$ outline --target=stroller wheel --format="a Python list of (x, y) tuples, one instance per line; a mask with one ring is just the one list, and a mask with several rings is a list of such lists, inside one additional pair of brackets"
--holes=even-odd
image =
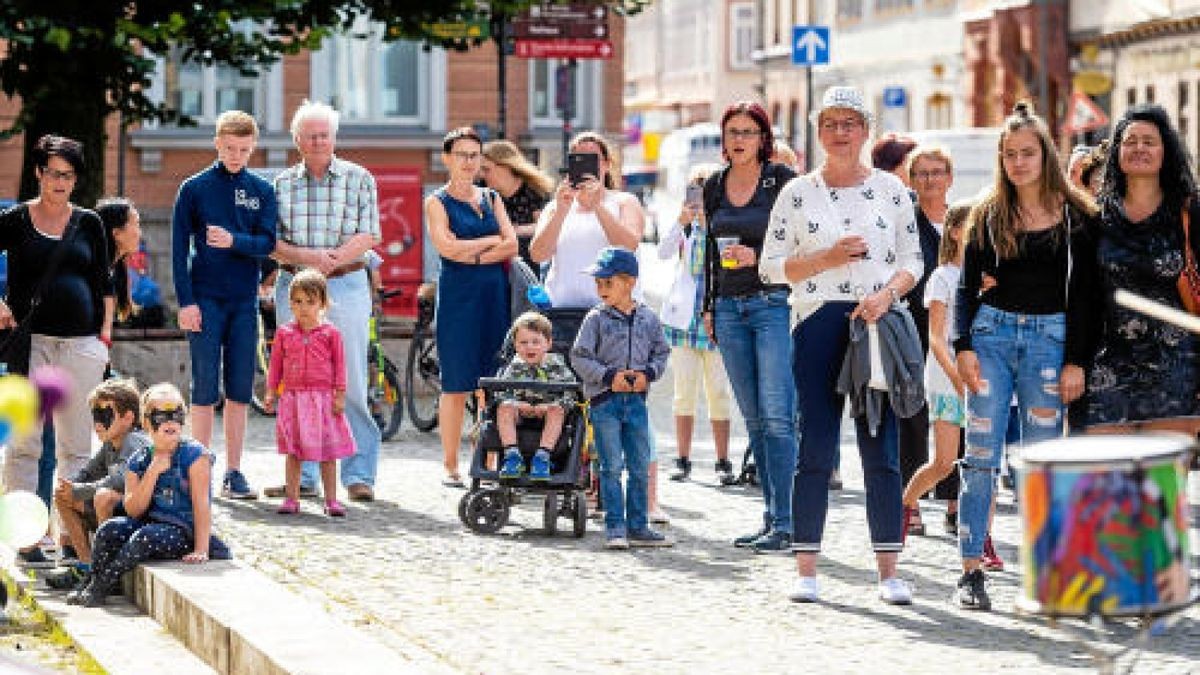
[(582, 538), (586, 532), (588, 514), (587, 513), (587, 499), (584, 491), (580, 490), (572, 493), (570, 497), (572, 499), (573, 527), (573, 534), (575, 538)]
[(466, 518), (465, 522), (468, 528), (479, 534), (492, 534), (496, 532), (508, 522), (509, 514), (509, 506), (508, 501), (502, 490), (491, 488), (469, 493), (466, 499), (465, 510)]
[(460, 521), (465, 525), (469, 526), (467, 514), (468, 503), (470, 499), (476, 492), (476, 490), (470, 490), (465, 492), (458, 503), (457, 511)]
[(553, 492), (548, 492), (545, 496), (543, 514), (543, 524), (546, 536), (553, 536), (557, 531), (558, 505), (557, 493)]

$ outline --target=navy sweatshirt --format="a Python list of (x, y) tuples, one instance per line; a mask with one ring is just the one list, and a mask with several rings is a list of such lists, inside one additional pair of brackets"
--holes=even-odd
[[(272, 253), (275, 247), (278, 208), (274, 189), (270, 183), (246, 169), (234, 174), (226, 170), (222, 164), (215, 162), (212, 166), (184, 181), (177, 194), (172, 223), (172, 255), (175, 289), (180, 308), (195, 304), (197, 297), (222, 300), (250, 300), (257, 296), (260, 259)], [(209, 224), (226, 228), (233, 236), (233, 247), (226, 249), (213, 248), (206, 243), (206, 229)]]

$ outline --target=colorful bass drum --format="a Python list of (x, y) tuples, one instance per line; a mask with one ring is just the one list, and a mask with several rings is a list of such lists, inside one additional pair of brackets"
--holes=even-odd
[(1023, 534), (1022, 559), (1024, 571), (1023, 596), (1018, 602), (1019, 609), (1051, 616), (1143, 616), (1163, 614), (1187, 606), (1194, 599), (1190, 588), (1187, 481), (1187, 465), (1194, 442), (1187, 436), (1166, 433), (1141, 435), (1087, 436), (1053, 440), (1031, 446), (1023, 452), (1018, 473)]

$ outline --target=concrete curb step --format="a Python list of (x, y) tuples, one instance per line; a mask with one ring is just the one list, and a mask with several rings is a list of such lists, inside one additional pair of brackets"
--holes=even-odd
[(167, 671), (175, 675), (211, 675), (215, 672), (152, 619), (146, 616), (126, 598), (115, 595), (104, 608), (86, 608), (65, 604), (65, 593), (47, 589), (43, 583), (31, 580), (27, 572), (15, 566), (12, 550), (0, 547), (0, 577), (16, 593), (9, 601), (26, 600), (42, 611), (47, 621), (64, 633), (83, 654), (81, 668), (88, 673), (94, 665), (110, 675), (156, 675)]
[(134, 572), (133, 593), (136, 604), (209, 665), (221, 673), (268, 675), (347, 672), (348, 667), (357, 675), (418, 672), (401, 654), (336, 620), (323, 609), (303, 599), (245, 563), (234, 561), (214, 561), (198, 566), (174, 562), (139, 566)]

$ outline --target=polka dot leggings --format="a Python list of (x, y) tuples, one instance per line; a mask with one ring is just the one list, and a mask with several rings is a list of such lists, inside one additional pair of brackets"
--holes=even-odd
[(119, 582), (121, 575), (134, 569), (138, 564), (147, 560), (175, 560), (181, 558), (193, 549), (193, 536), (177, 525), (136, 520), (128, 517), (111, 518), (101, 525), (96, 534), (93, 555), (93, 573), (97, 581), (110, 588), (115, 587)]

